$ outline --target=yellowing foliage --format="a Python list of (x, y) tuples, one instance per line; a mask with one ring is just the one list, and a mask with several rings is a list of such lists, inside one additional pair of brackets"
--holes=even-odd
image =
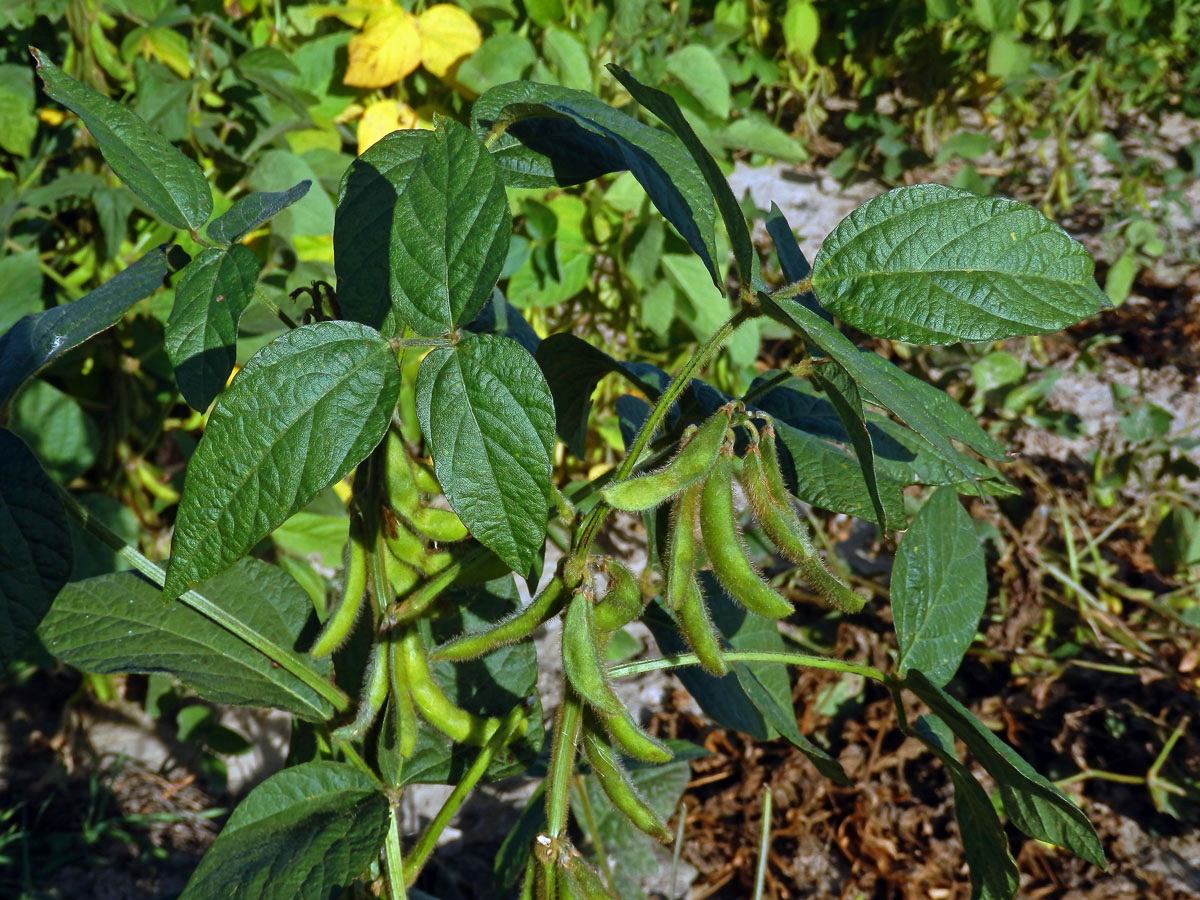
[(401, 8), (393, 6), (373, 13), (366, 20), (364, 30), (349, 41), (348, 53), (349, 61), (343, 83), (349, 86), (367, 88), (382, 88), (397, 82), (417, 68), (421, 61), (421, 38), (415, 17)]
[(410, 129), (418, 127), (418, 114), (406, 104), (396, 100), (383, 100), (367, 105), (357, 126), (358, 153), (360, 154), (386, 135), (398, 129)]
[(419, 16), (417, 22), (421, 36), (421, 61), (425, 68), (440, 78), (444, 78), (455, 64), (478, 49), (482, 43), (482, 34), (478, 26), (468, 13), (453, 5), (444, 3), (431, 6)]

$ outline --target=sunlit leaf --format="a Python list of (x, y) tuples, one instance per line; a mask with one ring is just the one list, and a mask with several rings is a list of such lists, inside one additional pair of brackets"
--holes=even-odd
[(421, 38), (421, 65), (440, 78), (445, 78), (456, 64), (479, 48), (482, 43), (482, 34), (479, 27), (466, 11), (452, 4), (442, 3), (430, 7), (420, 14), (417, 21)]
[(397, 130), (417, 128), (418, 117), (415, 111), (405, 103), (392, 99), (384, 99), (372, 103), (366, 106), (358, 122), (356, 135), (358, 151), (360, 155), (388, 134)]
[(421, 62), (421, 37), (416, 17), (399, 6), (390, 6), (370, 14), (361, 33), (352, 38), (348, 47), (348, 65), (342, 82), (348, 86), (366, 88), (381, 88), (395, 83), (416, 69)]

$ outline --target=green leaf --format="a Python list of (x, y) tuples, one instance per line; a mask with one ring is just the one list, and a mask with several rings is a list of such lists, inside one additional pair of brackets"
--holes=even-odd
[[(677, 136), (693, 159), (716, 203), (732, 245), (738, 273), (743, 285), (748, 287), (757, 270), (757, 260), (744, 215), (719, 166), (697, 136), (676, 102), (669, 94), (642, 84), (628, 72), (614, 64), (609, 64), (610, 71), (640, 104), (660, 118)], [(693, 49), (712, 55), (706, 48), (692, 47), (677, 51), (672, 58)], [(714, 282), (718, 288), (724, 288), (718, 276), (714, 271)]]
[(0, 338), (0, 406), (4, 405), (23, 381), (43, 366), (95, 334), (115, 324), (132, 305), (160, 288), (168, 272), (167, 253), (169, 245), (163, 244), (148, 253), (110, 280), (78, 300), (24, 317)]
[(592, 66), (586, 43), (575, 31), (556, 25), (551, 25), (543, 31), (542, 42), (543, 54), (554, 70), (560, 84), (571, 89), (590, 91), (593, 87)]
[(399, 389), (400, 376), (393, 351), (377, 331), (357, 323), (328, 321), (298, 328), (281, 336), (254, 355), (216, 402), (205, 431), (191, 459), (175, 526), (172, 555), (163, 592), (171, 599), (229, 565), (328, 486), (343, 477), (373, 450), (386, 432)]
[(502, 125), (504, 131), (488, 145), (511, 186), (537, 187), (573, 185), (606, 173), (630, 169), (658, 209), (703, 260), (715, 284), (721, 285), (717, 265), (713, 198), (689, 151), (678, 138), (643, 124), (588, 93), (550, 85), (525, 82), (501, 85), (481, 96), (472, 108), (472, 123), (480, 137)]
[(310, 762), (279, 772), (254, 789), (237, 807), (189, 881), (179, 900), (328, 900), (365, 871), (378, 856), (387, 831), (388, 800), (371, 778), (343, 762)]
[(228, 245), (233, 244), (283, 210), (305, 197), (313, 182), (309, 179), (305, 179), (286, 191), (273, 192), (257, 191), (242, 196), (224, 213), (210, 222), (206, 230), (208, 237), (218, 243)]
[(943, 763), (950, 775), (954, 787), (956, 817), (967, 858), (972, 884), (972, 900), (1012, 900), (1019, 886), (1019, 873), (1008, 847), (1008, 840), (991, 800), (970, 772), (959, 760), (955, 752), (953, 734), (943, 721), (935, 716), (922, 715), (914, 721), (914, 733)]
[(775, 125), (769, 118), (755, 110), (751, 110), (722, 128), (715, 135), (721, 146), (733, 151), (746, 151), (769, 157), (781, 162), (800, 163), (809, 160), (809, 154), (802, 143)]
[(421, 364), (416, 387), (418, 416), (433, 458), (436, 476), (453, 508), (474, 536), (513, 569), (524, 574), (544, 544), (555, 433), (554, 401), (545, 379), (531, 356), (508, 338), (489, 335), (467, 336), (454, 347), (434, 349)]
[(1010, 747), (998, 738), (961, 704), (917, 670), (911, 670), (905, 678), (905, 685), (931, 708), (967, 746), (996, 782), (1006, 814), (1015, 826), (1030, 837), (1066, 848), (1079, 857), (1104, 869), (1106, 864), (1103, 849), (1093, 827), (1081, 810), (1053, 784), (1041, 775)]
[(546, 828), (545, 780), (537, 785), (518, 818), (506, 835), (494, 859), (493, 872), (498, 885), (504, 888), (510, 888), (516, 885), (530, 857), (535, 838)]
[(537, 363), (545, 377), (554, 399), (555, 417), (558, 435), (571, 453), (582, 459), (585, 454), (592, 394), (604, 375), (615, 372), (631, 381), (649, 395), (654, 390), (648, 386), (643, 387), (635, 375), (612, 357), (571, 333), (560, 333), (548, 337), (539, 344), (535, 356)]
[[(484, 776), (491, 781), (527, 770), (537, 757), (544, 738), (544, 725), (536, 689), (538, 669), (537, 654), (531, 641), (500, 648), (477, 659), (462, 663), (437, 662), (431, 666), (433, 677), (454, 703), (476, 715), (502, 717), (509, 713), (515, 704), (528, 701), (526, 731), (495, 755)], [(432, 639), (440, 643), (466, 631), (481, 630), (515, 612), (518, 607), (516, 585), (509, 574), (483, 585), (451, 591), (446, 608), (454, 612), (438, 620), (431, 630)], [(453, 743), (440, 732), (422, 722), (413, 756), (402, 764), (402, 783), (454, 783), (477, 756), (479, 748)]]
[(26, 66), (8, 63), (0, 65), (0, 149), (17, 156), (28, 156), (37, 131), (38, 120), (35, 114), (35, 94), (32, 75)]
[(5, 285), (6, 289), (0, 299), (0, 335), (7, 331), (23, 316), (34, 313), (42, 307), (42, 289), (44, 280), (36, 248), (0, 257), (0, 283)]
[(20, 653), (29, 641), (69, 576), (72, 564), (72, 547), (65, 514), (59, 500), (56, 487), (42, 470), (35, 456), (17, 436), (5, 429), (0, 429), (0, 457), (4, 462), (0, 469), (0, 667), (4, 667)]
[(335, 253), (343, 314), (395, 334), (408, 325), (421, 335), (440, 335), (471, 321), (489, 297), (503, 266), (511, 232), (511, 217), (501, 174), (481, 142), (464, 127), (446, 118), (434, 132), (397, 132), (378, 142), (352, 164), (342, 182), (335, 231)]
[(825, 240), (814, 263), (813, 288), (823, 305), (848, 323), (872, 335), (923, 344), (997, 340), (1013, 336), (1056, 332), (1097, 312), (1108, 303), (1093, 277), (1094, 263), (1089, 253), (1060, 227), (1026, 204), (938, 185), (904, 186), (868, 201), (845, 218)]
[(987, 581), (983, 552), (972, 519), (959, 503), (955, 490), (944, 487), (935, 491), (922, 507), (904, 535), (895, 559), (890, 585), (891, 605), (900, 652), (899, 667), (901, 674), (911, 668), (919, 669), (937, 686), (945, 685), (953, 676), (974, 636), (987, 599)]
[(1003, 450), (952, 400), (936, 389), (900, 372), (898, 368), (869, 350), (860, 350), (830, 323), (798, 302), (785, 299), (771, 302), (769, 309), (805, 336), (833, 359), (857, 385), (879, 404), (907, 424), (968, 482), (976, 480), (970, 459), (956, 449), (949, 439), (958, 438), (979, 451), (999, 452), (1003, 459)]
[(100, 435), (95, 423), (74, 398), (43, 381), (35, 379), (21, 390), (14, 402), (10, 426), (32, 449), (53, 478), (64, 484), (87, 471), (94, 463), (100, 443)]
[(512, 33), (502, 33), (489, 36), (478, 50), (460, 64), (454, 75), (455, 81), (468, 90), (481, 94), (497, 85), (517, 81), (537, 59), (537, 52), (527, 37)]
[(666, 59), (666, 71), (696, 99), (706, 112), (723, 121), (728, 118), (732, 103), (729, 81), (715, 53), (707, 47), (699, 44), (689, 44), (671, 53)]
[(31, 49), (47, 94), (80, 116), (113, 171), (156, 215), (177, 228), (196, 231), (207, 221), (213, 209), (212, 194), (201, 168), (146, 125), (142, 119), (125, 107), (90, 89), (64, 73), (39, 50)]
[[(134, 572), (120, 572), (74, 582), (61, 592), (38, 632), (43, 642), (54, 655), (83, 670), (98, 673), (164, 672), (180, 679), (208, 701), (240, 705), (277, 707), (310, 721), (326, 721), (332, 707), (299, 679), (220, 625), (180, 602), (165, 603), (157, 587)], [(294, 648), (314, 609), (305, 591), (284, 571), (251, 557), (200, 585), (200, 593), (274, 643), (287, 648)], [(328, 660), (311, 664), (322, 675), (329, 674)]]
[(226, 249), (205, 249), (186, 267), (176, 287), (174, 304), (165, 329), (164, 344), (184, 399), (196, 410), (205, 411), (227, 382), (236, 359), (237, 328), (241, 315), (253, 297), (259, 270), (258, 260), (253, 251), (240, 243)]

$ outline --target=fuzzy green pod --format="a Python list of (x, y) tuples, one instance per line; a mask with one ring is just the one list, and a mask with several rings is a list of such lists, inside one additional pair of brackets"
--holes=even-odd
[(609, 485), (602, 492), (603, 499), (615, 509), (637, 512), (657, 507), (691, 484), (699, 480), (710, 470), (726, 440), (726, 434), (730, 426), (732, 410), (726, 405), (699, 427), (668, 464), (656, 471)]
[(706, 672), (715, 676), (724, 676), (728, 671), (728, 665), (724, 659), (720, 637), (709, 615), (697, 577), (693, 575), (689, 583), (687, 593), (682, 601), (674, 610), (680, 632)]
[(697, 482), (685, 489), (675, 501), (671, 513), (666, 554), (663, 563), (665, 570), (665, 600), (669, 609), (676, 610), (686, 601), (696, 566), (696, 547), (695, 532), (698, 521), (703, 483)]
[(628, 568), (614, 560), (605, 560), (604, 569), (609, 578), (608, 589), (602, 598), (593, 606), (592, 616), (596, 629), (603, 634), (608, 634), (621, 628), (638, 618), (644, 609), (647, 602), (643, 595), (640, 587)]
[(316, 659), (330, 655), (343, 644), (350, 635), (363, 605), (368, 573), (366, 550), (357, 527), (352, 529), (347, 551), (343, 592), (336, 608), (324, 624), (321, 632), (308, 653)]
[[(827, 570), (813, 547), (808, 527), (795, 512), (789, 500), (776, 496), (768, 486), (774, 481), (782, 485), (781, 473), (768, 474), (766, 457), (755, 444), (747, 450), (739, 478), (757, 521), (781, 555), (797, 566), (809, 583), (828, 606), (846, 613), (855, 613), (862, 609), (865, 599), (852, 591)], [(773, 444), (771, 429), (765, 429), (764, 440)], [(772, 453), (771, 458), (777, 466), (777, 460)]]
[(562, 578), (556, 575), (526, 608), (517, 612), (484, 630), (465, 633), (434, 649), (428, 658), (432, 661), (448, 660), (458, 662), (472, 659), (526, 638), (544, 622), (558, 613), (564, 600), (565, 588)]
[(592, 615), (592, 600), (587, 590), (576, 590), (568, 604), (562, 632), (562, 655), (565, 674), (572, 687), (588, 704), (605, 713), (615, 715), (624, 711), (623, 705), (610, 686), (600, 653), (601, 638), (596, 629)]
[(456, 704), (446, 695), (435, 681), (429, 668), (424, 645), (417, 627), (411, 626), (406, 629), (399, 641), (407, 684), (415, 705), (423, 718), (455, 742), (481, 746), (485, 745), (501, 724), (499, 719), (476, 716)]
[(641, 796), (633, 784), (614, 750), (595, 729), (585, 725), (583, 732), (583, 747), (585, 756), (609, 800), (640, 830), (665, 843), (671, 843), (674, 837), (666, 824)]
[(416, 530), (431, 540), (441, 543), (451, 543), (465, 539), (469, 532), (457, 514), (450, 510), (421, 506), (409, 512), (409, 519)]
[(385, 480), (389, 504), (395, 510), (405, 517), (420, 508), (420, 496), (409, 457), (401, 437), (393, 430), (389, 429), (386, 441), (386, 476)]
[(362, 739), (376, 719), (388, 695), (389, 681), (389, 667), (391, 654), (382, 641), (377, 641), (371, 649), (358, 702), (356, 715), (352, 723), (334, 731), (334, 737), (358, 741)]
[(396, 736), (396, 747), (402, 758), (409, 759), (415, 750), (418, 726), (414, 701), (407, 679), (407, 674), (404, 661), (404, 650), (399, 641), (389, 641), (388, 649), (391, 659), (389, 668), (390, 680), (390, 698), (395, 710)]
[(768, 618), (784, 618), (792, 613), (792, 606), (768, 585), (748, 557), (737, 528), (732, 502), (733, 460), (731, 449), (723, 451), (704, 485), (701, 498), (700, 519), (704, 545), (715, 575), (731, 596), (750, 611)]
[(560, 861), (556, 869), (557, 881), (557, 897), (561, 900), (617, 900), (616, 896), (609, 891), (598, 872), (576, 851), (572, 847), (572, 853)]
[(667, 746), (643, 730), (635, 721), (627, 709), (616, 715), (608, 715), (599, 710), (594, 710), (596, 718), (601, 722), (612, 740), (626, 755), (646, 762), (657, 763), (667, 763), (674, 757)]

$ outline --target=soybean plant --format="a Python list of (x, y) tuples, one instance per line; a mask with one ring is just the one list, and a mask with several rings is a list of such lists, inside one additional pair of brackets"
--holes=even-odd
[[(355, 159), (340, 182), (333, 242), (338, 319), (294, 324), (252, 356), (231, 381), (237, 314), (255, 295), (261, 260), (243, 240), (312, 187), (244, 195), (217, 219), (203, 171), (127, 109), (83, 87), (34, 50), (46, 93), (78, 115), (115, 171), (173, 237), (81, 300), (24, 318), (0, 338), (0, 405), (43, 366), (107, 327), (174, 276), (175, 299), (165, 336), (186, 402), (208, 420), (188, 467), (165, 570), (120, 539), (45, 473), (35, 455), (11, 432), (0, 429), (0, 546), (12, 549), (0, 574), (0, 603), (15, 626), (0, 645), (7, 660), (37, 636), (56, 657), (90, 672), (166, 672), (209, 701), (282, 708), (298, 720), (289, 766), (249, 792), (187, 884), (183, 897), (327, 898), (374, 872), (391, 898), (416, 882), (449, 821), (480, 781), (528, 771), (545, 745), (546, 782), (497, 858), (496, 891), (548, 898), (630, 896), (640, 891), (630, 873), (598, 856), (597, 803), (655, 840), (670, 841), (678, 792), (648, 791), (695, 749), (653, 736), (613, 689), (615, 680), (652, 669), (676, 669), (716, 722), (740, 706), (806, 753), (825, 776), (850, 782), (834, 756), (798, 730), (789, 692), (768, 689), (796, 665), (872, 678), (892, 692), (903, 727), (942, 761), (954, 785), (975, 897), (1012, 898), (1018, 879), (998, 811), (1018, 830), (1103, 866), (1102, 846), (1080, 809), (974, 717), (945, 689), (971, 642), (987, 597), (980, 542), (958, 494), (986, 497), (1014, 492), (998, 468), (1006, 452), (948, 396), (846, 338), (834, 317), (871, 336), (925, 345), (1052, 333), (1097, 312), (1104, 302), (1087, 252), (1052, 222), (1023, 204), (936, 185), (905, 186), (867, 202), (838, 225), (810, 266), (777, 208), (765, 220), (786, 285), (769, 289), (745, 217), (717, 166), (672, 99), (613, 66), (612, 74), (658, 127), (581, 91), (527, 82), (504, 83), (475, 100), (469, 126), (441, 118), (430, 131), (395, 131)], [(623, 170), (630, 172), (671, 226), (674, 251), (694, 253), (729, 309), (728, 318), (670, 375), (634, 358), (619, 361), (572, 333), (538, 337), (498, 290), (512, 228), (509, 189), (568, 187)], [(796, 502), (869, 520), (886, 536), (903, 532), (889, 590), (898, 651), (889, 669), (788, 651), (773, 622), (796, 612), (798, 597), (765, 578), (744, 537), (734, 486), (740, 484), (756, 524), (826, 610), (864, 627), (867, 596), (847, 586), (819, 556)], [(349, 520), (339, 591), (329, 608), (255, 548), (326, 489), (341, 483)], [(734, 333), (769, 320), (789, 327), (808, 356), (796, 369), (765, 374), (735, 398), (698, 379)], [(609, 374), (630, 384), (622, 413), (627, 451), (615, 469), (587, 482), (554, 483), (556, 442), (583, 454), (594, 389)], [(538, 700), (533, 632), (556, 616), (562, 619), (563, 702), (549, 728)], [(612, 509), (639, 513), (652, 536), (642, 574), (595, 550)], [(114, 549), (130, 571), (71, 581), (69, 517)], [(455, 783), (447, 803), (419, 836), (400, 833), (399, 799), (413, 782)], [(615, 665), (607, 658), (615, 633), (642, 616), (663, 655)], [(958, 738), (999, 789), (995, 807), (960, 756)], [(549, 578), (541, 578), (552, 519), (566, 549)], [(909, 723), (902, 703), (911, 692), (932, 711)], [(513, 579), (545, 585), (521, 607)], [(900, 493), (924, 499), (912, 521)]]

